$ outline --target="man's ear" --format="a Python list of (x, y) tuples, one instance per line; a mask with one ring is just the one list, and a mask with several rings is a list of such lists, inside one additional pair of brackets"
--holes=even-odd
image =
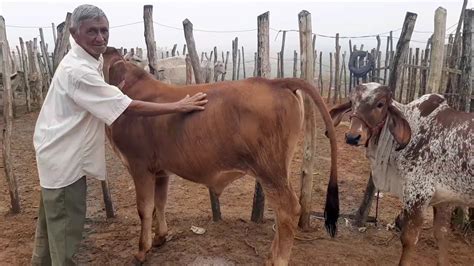
[(350, 111), (352, 107), (352, 103), (350, 101), (336, 106), (332, 108), (329, 112), (332, 120), (335, 128), (341, 121), (344, 114)]
[(388, 107), (388, 115), (389, 121), (388, 121), (389, 130), (399, 145), (396, 149), (396, 152), (406, 147), (406, 145), (410, 142), (411, 136), (411, 129), (409, 124), (400, 111), (396, 108), (390, 104)]

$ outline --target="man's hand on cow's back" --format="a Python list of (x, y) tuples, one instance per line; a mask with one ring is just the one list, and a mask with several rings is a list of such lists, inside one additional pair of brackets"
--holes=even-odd
[(192, 96), (187, 95), (187, 96), (180, 100), (175, 102), (162, 103), (150, 102), (138, 100), (133, 100), (129, 105), (125, 111), (125, 114), (151, 116), (168, 114), (177, 113), (186, 113), (188, 112), (204, 110), (204, 105), (209, 101), (205, 98), (208, 96), (204, 93), (200, 92)]
[(204, 93), (200, 92), (192, 96), (187, 95), (186, 97), (177, 102), (176, 101), (177, 106), (177, 110), (180, 112), (187, 112), (203, 110), (205, 109), (204, 105), (209, 101), (205, 98), (208, 96)]

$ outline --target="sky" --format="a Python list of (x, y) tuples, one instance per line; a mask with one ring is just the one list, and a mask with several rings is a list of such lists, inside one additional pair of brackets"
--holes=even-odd
[[(270, 57), (276, 58), (276, 54), (281, 48), (282, 34), (278, 30), (298, 30), (298, 13), (305, 9), (311, 13), (313, 33), (332, 36), (339, 32), (341, 37), (381, 34), (382, 43), (381, 50), (385, 50), (387, 32), (392, 31), (395, 38), (399, 36), (406, 12), (413, 12), (418, 14), (411, 45), (415, 47), (425, 47), (426, 42), (433, 30), (435, 10), (441, 6), (447, 10), (447, 34), (455, 31), (462, 5), (462, 0), (438, 0), (358, 1), (340, 0), (326, 1), (318, 0), (308, 1), (290, 0), (292, 1), (248, 0), (228, 1), (224, 0), (202, 1), (177, 0), (155, 1), (126, 1), (122, 0), (114, 1), (94, 0), (93, 4), (101, 8), (107, 16), (110, 24), (110, 33), (109, 46), (128, 48), (137, 47), (145, 48), (143, 18), (143, 5), (148, 4), (153, 5), (153, 14), (155, 38), (158, 47), (171, 49), (174, 44), (178, 44), (178, 51), (182, 51), (185, 40), (181, 22), (187, 18), (194, 24), (194, 37), (198, 52), (212, 50), (216, 45), (220, 55), (222, 51), (232, 51), (232, 39), (239, 37), (239, 47), (244, 46), (246, 60), (252, 60), (257, 46), (257, 16), (269, 11), (270, 17)], [(67, 12), (72, 12), (77, 5), (93, 2), (81, 1), (46, 1), (0, 0), (0, 14), (5, 18), (8, 42), (13, 50), (19, 44), (18, 37), (28, 40), (39, 36), (38, 26), (43, 28), (46, 41), (49, 45), (49, 52), (53, 49), (53, 39), (51, 23), (60, 24), (65, 18)], [(285, 51), (285, 59), (290, 60), (293, 56), (293, 49), (299, 51), (298, 31), (289, 31), (286, 36)], [(327, 53), (334, 51), (335, 39), (317, 36), (315, 49)], [(364, 38), (352, 38), (352, 43), (357, 45), (364, 44), (364, 48), (376, 48), (375, 36)], [(341, 51), (348, 51), (348, 38), (340, 38)], [(471, 0), (467, 8), (474, 7)], [(395, 49), (397, 39), (393, 41)]]

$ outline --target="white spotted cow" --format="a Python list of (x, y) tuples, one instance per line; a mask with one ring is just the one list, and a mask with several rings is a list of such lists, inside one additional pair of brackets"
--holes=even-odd
[(351, 128), (346, 134), (346, 143), (359, 146), (364, 135), (367, 156), (370, 161), (374, 184), (380, 190), (391, 192), (399, 196), (403, 201), (403, 219), (401, 240), (403, 247), (400, 264), (407, 265), (418, 239), (423, 220), (423, 212), (431, 205), (434, 209), (434, 233), (439, 249), (438, 261), (440, 265), (449, 265), (445, 236), (449, 229), (450, 211), (449, 204), (474, 206), (474, 114), (457, 111), (449, 107), (443, 96), (436, 94), (425, 95), (414, 101), (404, 105), (393, 100), (390, 88), (376, 83), (368, 83), (357, 86), (349, 101), (333, 108), (330, 112), (335, 125), (339, 124), (344, 114), (349, 114), (351, 119)]

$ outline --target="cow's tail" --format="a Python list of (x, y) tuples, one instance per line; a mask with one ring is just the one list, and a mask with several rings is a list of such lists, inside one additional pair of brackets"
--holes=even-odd
[(330, 139), (331, 155), (331, 166), (329, 183), (328, 184), (326, 201), (324, 213), (325, 217), (325, 227), (329, 234), (333, 237), (336, 235), (337, 230), (337, 226), (336, 226), (339, 215), (339, 202), (337, 176), (337, 142), (335, 130), (333, 123), (327, 108), (319, 93), (317, 91), (315, 87), (305, 80), (296, 78), (285, 78), (283, 79), (275, 79), (270, 81), (276, 86), (289, 89), (295, 92), (297, 90), (301, 90), (311, 97), (319, 110), (325, 123), (329, 139)]

